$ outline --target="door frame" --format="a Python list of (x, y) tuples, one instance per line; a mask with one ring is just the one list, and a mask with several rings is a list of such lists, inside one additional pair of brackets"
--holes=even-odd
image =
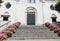
[(37, 19), (36, 15), (37, 17), (37, 12), (36, 8), (35, 8), (31, 6), (29, 7), (27, 7), (26, 10), (26, 26), (27, 24), (27, 16), (28, 12), (34, 12), (35, 16), (35, 26), (36, 24), (36, 17)]
[[(35, 12), (33, 12), (35, 16), (35, 18), (34, 16), (35, 22), (34, 21), (35, 24), (33, 25), (36, 25), (36, 17)], [(27, 25), (29, 25), (28, 22), (28, 18), (26, 18), (27, 22)], [(28, 13), (26, 14), (28, 15)], [(28, 17), (29, 16), (27, 16), (27, 17)]]

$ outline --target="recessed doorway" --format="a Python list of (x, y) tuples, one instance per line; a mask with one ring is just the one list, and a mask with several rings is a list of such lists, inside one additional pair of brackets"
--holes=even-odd
[(27, 25), (35, 25), (36, 21), (36, 15), (35, 15), (36, 13), (36, 9), (33, 7), (28, 7), (27, 10)]

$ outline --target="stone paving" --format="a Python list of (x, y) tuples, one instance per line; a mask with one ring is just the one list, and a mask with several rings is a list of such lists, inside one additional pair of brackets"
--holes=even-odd
[(41, 39), (39, 40), (4, 40), (7, 41), (60, 41), (60, 39)]
[(51, 30), (46, 27), (42, 25), (43, 26), (21, 26), (14, 35), (10, 38), (7, 39), (10, 40), (30, 40), (43, 39), (60, 39), (60, 36), (59, 38), (57, 34), (53, 34), (55, 33), (53, 31), (49, 31)]

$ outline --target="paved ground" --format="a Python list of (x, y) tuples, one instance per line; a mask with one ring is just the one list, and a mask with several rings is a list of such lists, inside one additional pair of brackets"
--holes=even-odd
[(41, 39), (39, 40), (4, 40), (7, 41), (60, 41), (60, 39)]
[(49, 31), (51, 30), (44, 26), (21, 26), (13, 36), (13, 37), (7, 39), (10, 40), (28, 40), (41, 39), (60, 39), (60, 37), (58, 37), (58, 35), (53, 33), (53, 31)]

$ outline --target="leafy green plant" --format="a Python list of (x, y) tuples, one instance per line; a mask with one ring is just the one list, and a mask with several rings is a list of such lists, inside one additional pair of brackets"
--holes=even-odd
[(10, 32), (6, 32), (6, 34), (10, 37), (12, 37), (12, 33)]
[(3, 4), (3, 2), (4, 1), (0, 0), (0, 7), (2, 2)]
[(55, 10), (59, 12), (60, 14), (60, 0), (57, 0), (57, 3), (55, 5)]

